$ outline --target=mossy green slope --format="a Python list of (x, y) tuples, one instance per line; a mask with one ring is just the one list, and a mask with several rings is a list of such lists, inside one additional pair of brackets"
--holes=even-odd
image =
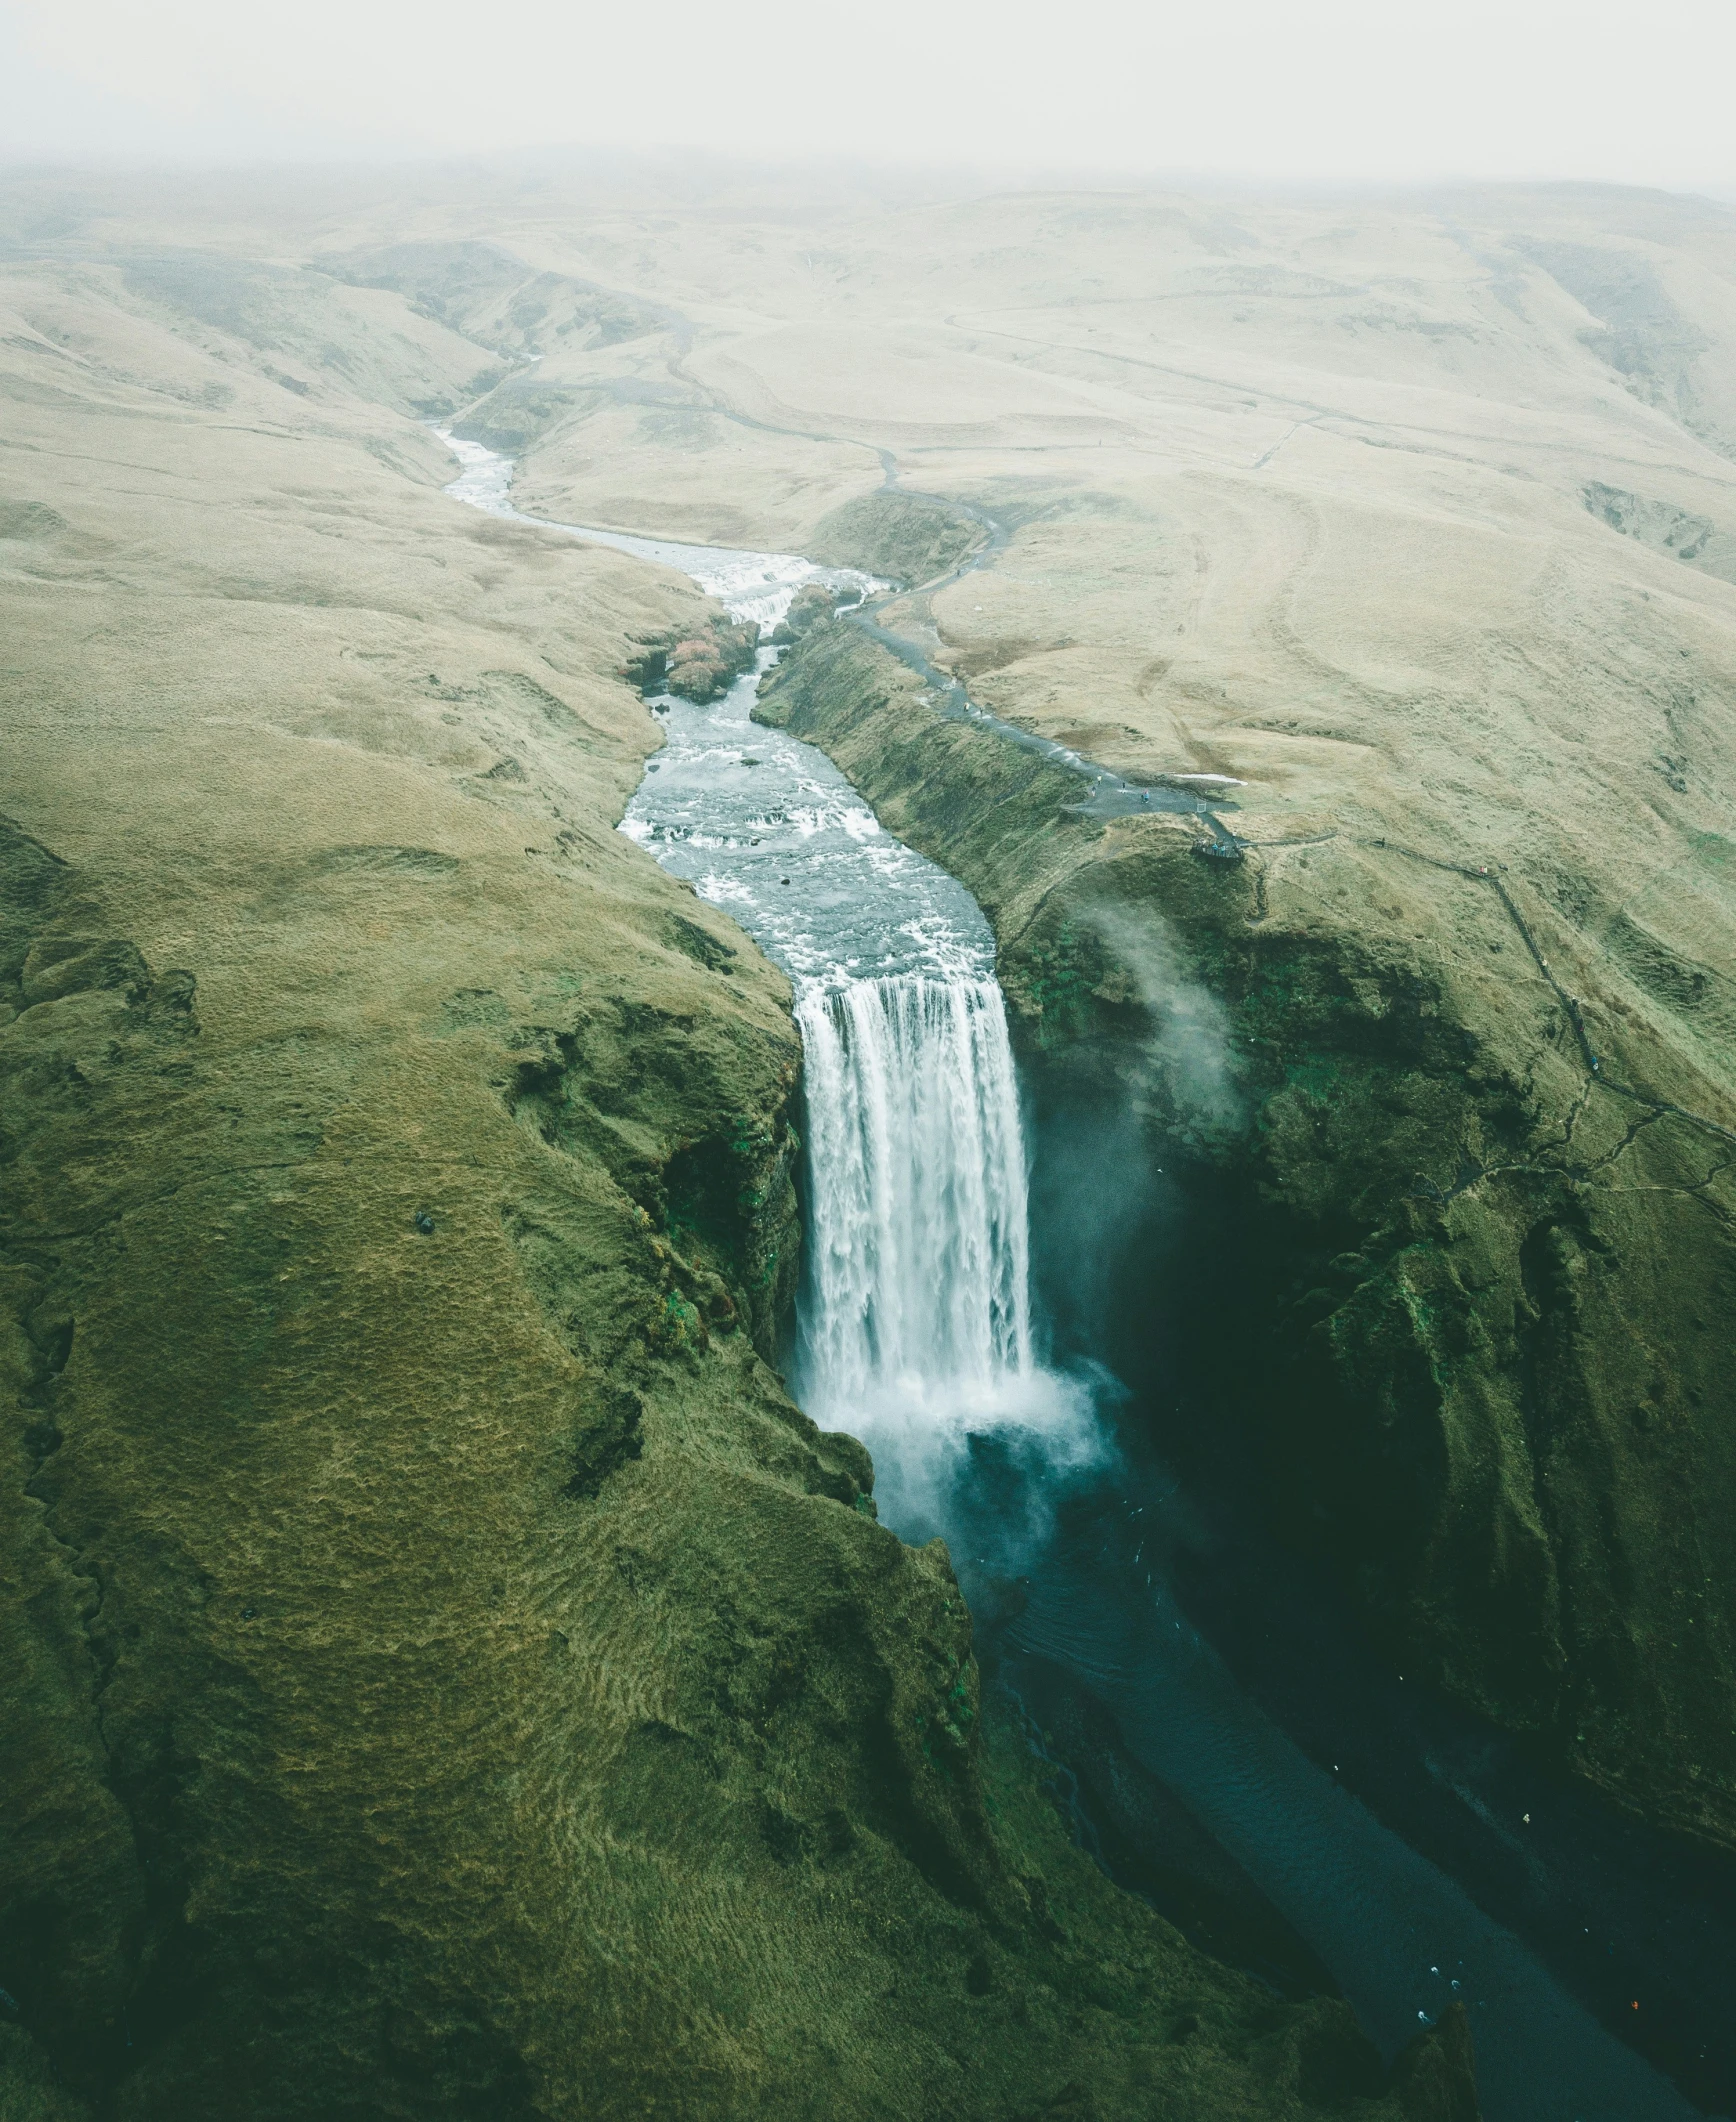
[(1449, 2029), (1385, 2085), (1341, 2004), (1291, 2008), (1201, 1958), (1071, 1849), (1016, 1746), (985, 1737), (968, 1620), (942, 1550), (908, 1550), (873, 1520), (865, 1453), (804, 1419), (768, 1363), (798, 1244), (789, 1166), (798, 1054), (784, 982), (737, 933), (612, 830), (656, 735), (621, 663), (704, 614), (692, 591), (613, 554), (463, 512), (436, 493), (444, 457), (410, 421), (329, 385), (314, 403), (106, 279), (20, 267), (7, 287), (18, 481), (5, 522), (7, 817), (0, 839), (0, 1236), (7, 1413), (0, 1546), (9, 1709), (0, 1755), (8, 1833), (0, 1885), (0, 2112), (21, 2118), (726, 2116), (1466, 2114), (1469, 2071)]

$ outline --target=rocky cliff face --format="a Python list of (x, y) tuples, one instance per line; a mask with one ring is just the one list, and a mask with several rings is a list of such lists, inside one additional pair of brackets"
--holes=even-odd
[(1723, 1088), (1636, 1018), (1544, 870), (1441, 859), (1380, 832), (1275, 835), (1234, 861), (1201, 859), (1213, 829), (1173, 813), (1101, 823), (1070, 815), (1081, 781), (974, 727), (938, 720), (923, 682), (847, 624), (832, 624), (786, 655), (762, 711), (827, 748), (896, 830), (970, 882), (998, 929), (1002, 974), (1044, 1109), (1089, 1118), (1118, 1168), (1083, 1166), (1113, 1228), (1138, 1224), (1127, 1195), (1145, 1188), (1193, 1236), (1167, 1253), (1099, 1260), (1120, 1305), (1104, 1326), (1121, 1361), (1139, 1365), (1142, 1339), (1171, 1333), (1170, 1363), (1203, 1336), (1219, 1386), (1218, 1406), (1286, 1538), (1333, 1560), (1404, 1667), (1538, 1741), (1624, 1803), (1726, 1848), (1736, 1844), (1736, 1671), (1729, 1632), (1736, 1582), (1731, 1524), (1733, 1405), (1719, 1326), (1736, 1308), (1736, 1137)]
[[(711, 622), (700, 599), (619, 556), (462, 511), (437, 493), (446, 461), (412, 420), (338, 389), (285, 390), (281, 353), (130, 295), (116, 271), (8, 270), (7, 379), (30, 479), (0, 517), (9, 813), (0, 831), (0, 1632), (10, 1712), (0, 1733), (0, 2106), (18, 2118), (615, 2116), (1463, 2115), (1473, 2103), (1461, 2029), (1448, 2023), (1387, 2078), (1339, 2002), (1291, 2006), (1199, 1956), (1074, 1849), (1022, 1743), (983, 1704), (966, 1613), (942, 1549), (908, 1550), (874, 1520), (866, 1454), (806, 1421), (770, 1365), (799, 1241), (789, 1165), (798, 1055), (784, 982), (741, 937), (612, 829), (656, 736), (622, 658)], [(395, 348), (417, 382), (472, 374), (477, 348), (408, 312)]]

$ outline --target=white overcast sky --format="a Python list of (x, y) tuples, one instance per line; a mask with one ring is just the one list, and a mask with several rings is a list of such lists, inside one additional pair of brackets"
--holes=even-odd
[(828, 0), (494, 0), (244, 0), (0, 0), (0, 161), (98, 157), (212, 159), (487, 152), (515, 146), (631, 144), (736, 149), (758, 161), (815, 155), (1311, 181), (1529, 177), (1607, 180), (1736, 193), (1736, 0), (1243, 0), (1042, 0), (893, 0), (874, 8)]

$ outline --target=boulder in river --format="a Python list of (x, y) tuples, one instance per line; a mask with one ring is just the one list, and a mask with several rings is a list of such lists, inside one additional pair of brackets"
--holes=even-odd
[(667, 651), (663, 681), (670, 693), (703, 704), (720, 696), (736, 678), (752, 668), (759, 641), (759, 627), (753, 622), (734, 623), (715, 619), (708, 629), (685, 636)]

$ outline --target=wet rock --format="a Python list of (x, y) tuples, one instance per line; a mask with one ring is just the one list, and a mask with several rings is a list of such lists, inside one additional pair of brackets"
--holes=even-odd
[(740, 676), (753, 668), (759, 640), (759, 628), (751, 622), (714, 621), (708, 630), (681, 638), (667, 652), (662, 681), (669, 692), (703, 705), (720, 696)]

